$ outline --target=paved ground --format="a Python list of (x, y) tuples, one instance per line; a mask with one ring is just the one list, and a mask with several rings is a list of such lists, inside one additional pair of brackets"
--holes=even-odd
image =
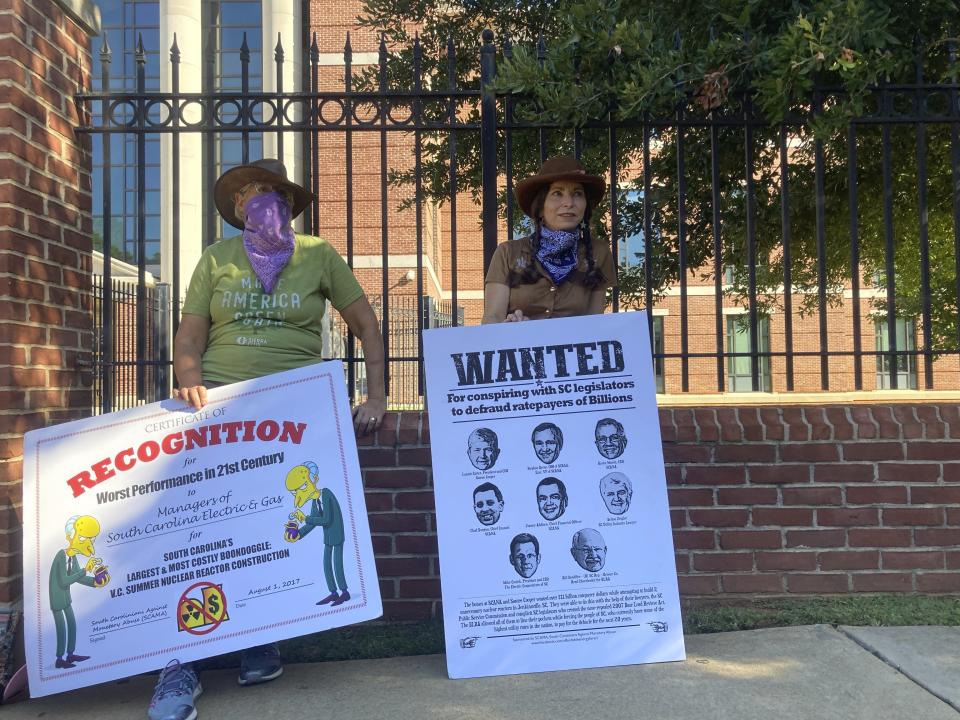
[[(442, 655), (366, 661), (289, 665), (279, 680), (253, 689), (237, 687), (233, 670), (204, 672), (205, 691), (196, 705), (203, 720), (263, 720), (270, 718), (429, 720), (556, 720), (564, 718), (606, 720), (658, 718), (673, 720), (768, 720), (773, 717), (794, 720), (958, 720), (960, 716), (960, 627), (864, 628), (806, 626), (687, 637), (686, 662), (449, 681)], [(43, 717), (76, 720), (127, 720), (144, 717), (154, 677), (142, 676), (125, 681), (5, 706), (0, 714), (11, 720)]]

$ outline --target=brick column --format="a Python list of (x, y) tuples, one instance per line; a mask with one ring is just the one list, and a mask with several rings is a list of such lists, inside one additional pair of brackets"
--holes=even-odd
[(89, 37), (99, 31), (99, 10), (88, 0), (7, 0), (0, 11), (0, 609), (19, 600), (22, 569), (21, 509), (22, 437), (25, 431), (87, 415), (91, 404), (92, 320), (90, 286), (91, 250), (91, 161), (88, 138), (78, 138), (73, 131), (79, 122), (73, 99), (81, 81), (88, 88), (90, 66)]

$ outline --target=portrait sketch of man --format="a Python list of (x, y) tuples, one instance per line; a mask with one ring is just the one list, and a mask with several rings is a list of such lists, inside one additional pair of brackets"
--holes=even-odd
[(620, 472), (611, 472), (601, 478), (600, 483), (600, 493), (609, 513), (613, 515), (622, 515), (628, 511), (632, 500), (632, 483), (626, 475)]
[(580, 567), (590, 572), (598, 572), (604, 567), (607, 550), (604, 540), (598, 531), (588, 528), (579, 531), (574, 534), (572, 540), (571, 554)]
[(563, 445), (563, 437), (561, 429), (555, 424), (550, 422), (544, 422), (535, 427), (531, 436), (531, 440), (535, 452), (539, 460), (545, 464), (551, 464), (557, 460)]
[(468, 457), (471, 463), (477, 470), (484, 471), (491, 469), (495, 464), (500, 452), (497, 435), (494, 431), (488, 428), (478, 428), (471, 432), (468, 438)]
[(627, 442), (623, 426), (619, 421), (608, 417), (598, 421), (595, 428), (595, 443), (599, 454), (610, 461), (621, 456), (625, 449)]
[(509, 560), (516, 572), (523, 578), (531, 578), (536, 572), (540, 562), (540, 543), (534, 535), (527, 533), (520, 533), (511, 540)]
[(504, 507), (504, 501), (500, 489), (492, 483), (487, 482), (480, 485), (473, 490), (473, 505), (478, 521), (485, 526), (493, 526), (498, 522)]
[(563, 515), (568, 503), (568, 497), (566, 487), (562, 481), (554, 477), (546, 477), (539, 482), (536, 489), (538, 508), (542, 517), (549, 521), (556, 520)]

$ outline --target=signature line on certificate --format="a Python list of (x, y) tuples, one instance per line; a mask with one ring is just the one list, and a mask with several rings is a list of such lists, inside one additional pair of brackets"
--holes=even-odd
[(114, 547), (137, 542), (144, 540), (182, 532), (196, 528), (203, 527), (224, 522), (228, 522), (235, 519), (265, 512), (278, 510), (276, 508), (267, 508), (242, 514), (234, 515), (228, 518), (214, 520), (204, 523), (192, 525), (186, 525), (180, 528), (159, 533), (153, 533), (140, 537), (115, 543), (108, 547)]
[(286, 592), (311, 586), (316, 583), (310, 583), (305, 584), (293, 586), (289, 588), (282, 589), (267, 593), (260, 594), (243, 599), (248, 602), (253, 600), (272, 595)]
[(94, 637), (107, 634), (121, 630), (126, 630), (132, 628), (139, 627), (161, 621), (167, 620), (170, 618), (168, 617), (157, 618), (157, 619), (144, 622), (111, 629), (100, 632), (92, 633), (90, 637)]

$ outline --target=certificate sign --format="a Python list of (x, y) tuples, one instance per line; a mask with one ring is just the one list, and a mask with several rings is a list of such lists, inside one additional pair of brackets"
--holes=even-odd
[(448, 671), (454, 678), (678, 660), (685, 658), (672, 538), (646, 321), (643, 312), (432, 330), (424, 335)]
[(188, 661), (378, 617), (382, 611), (349, 408), (340, 362), (327, 362), (211, 390), (201, 412), (172, 400), (30, 432), (24, 439), (24, 584), (27, 663), (32, 696), (41, 696), (156, 669), (173, 659)]

